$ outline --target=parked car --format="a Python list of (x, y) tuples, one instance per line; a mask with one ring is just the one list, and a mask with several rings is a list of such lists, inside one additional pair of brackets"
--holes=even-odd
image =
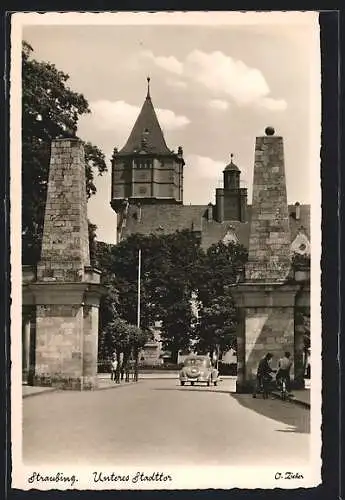
[(218, 381), (218, 370), (212, 366), (209, 356), (201, 356), (194, 355), (192, 356), (188, 356), (184, 361), (183, 366), (179, 373), (179, 377), (180, 383), (183, 387), (188, 381), (192, 386), (196, 383), (205, 383), (209, 386), (212, 384), (217, 385)]

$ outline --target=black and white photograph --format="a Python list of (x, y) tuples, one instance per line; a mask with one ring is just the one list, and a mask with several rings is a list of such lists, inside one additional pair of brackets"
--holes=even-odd
[(321, 481), (321, 198), (320, 173), (321, 111), (320, 40), (318, 12), (16, 13), (11, 20), (11, 266), (12, 298), (11, 317), (12, 487), (26, 490), (70, 490), (298, 488), (317, 486)]

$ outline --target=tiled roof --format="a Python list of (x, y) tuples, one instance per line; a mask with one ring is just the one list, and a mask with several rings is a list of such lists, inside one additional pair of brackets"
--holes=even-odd
[(150, 205), (142, 205), (140, 211), (140, 218), (138, 208), (134, 205), (130, 205), (127, 216), (127, 221), (123, 236), (125, 238), (134, 233), (147, 234), (170, 234), (177, 230), (190, 229), (197, 231), (201, 231), (201, 220), (207, 210), (207, 206), (201, 205), (185, 205), (163, 204), (154, 204)]
[[(153, 204), (151, 205), (142, 205), (140, 211), (140, 215), (137, 207), (131, 204), (128, 211), (126, 227), (123, 232), (123, 239), (134, 233), (147, 234), (167, 234), (175, 232), (176, 230), (193, 229), (202, 233), (202, 248), (207, 248), (223, 239), (231, 225), (241, 244), (248, 248), (251, 216), (251, 206), (247, 206), (247, 215), (248, 221), (244, 223), (237, 221), (225, 221), (222, 223), (207, 220), (207, 205), (183, 205), (161, 204)], [(291, 241), (293, 241), (298, 233), (299, 229), (303, 226), (308, 237), (310, 239), (310, 205), (300, 205), (300, 220), (295, 220), (295, 205), (289, 205), (290, 221)]]
[(143, 149), (142, 145), (143, 135), (146, 140), (145, 152), (149, 153), (156, 154), (171, 154), (171, 152), (167, 146), (153, 105), (149, 94), (148, 94), (141, 110), (125, 146), (121, 149), (119, 153), (130, 154)]

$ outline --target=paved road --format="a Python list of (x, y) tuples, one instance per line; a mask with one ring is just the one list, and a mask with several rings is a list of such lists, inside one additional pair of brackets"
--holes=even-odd
[(23, 457), (26, 464), (134, 465), (156, 464), (175, 465), (276, 465), (284, 454), (286, 461), (295, 467), (307, 463), (309, 443), (309, 411), (287, 402), (272, 400), (253, 399), (248, 395), (231, 394), (233, 382), (225, 379), (218, 387), (180, 387), (175, 380), (143, 380), (136, 384), (92, 392), (49, 392), (23, 400)]

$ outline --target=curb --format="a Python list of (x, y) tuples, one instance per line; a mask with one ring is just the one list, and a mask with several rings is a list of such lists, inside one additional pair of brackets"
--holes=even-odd
[[(310, 403), (303, 401), (300, 400), (293, 397), (289, 398), (286, 401), (303, 407), (307, 409), (310, 409), (311, 407)], [(281, 399), (281, 397), (280, 393), (272, 392), (271, 393), (271, 394), (274, 398), (279, 399)]]
[[(114, 389), (122, 387), (126, 387), (133, 386), (139, 383), (141, 381), (139, 380), (136, 382), (129, 382), (120, 384), (116, 384), (103, 387), (99, 387), (94, 391), (107, 390)], [(91, 392), (93, 391), (88, 391)]]
[(137, 382), (133, 382), (120, 384), (116, 384), (102, 387), (99, 387), (93, 390), (89, 391), (82, 391), (64, 390), (57, 388), (48, 388), (44, 390), (22, 395), (22, 399), (38, 396), (48, 393), (55, 392), (96, 392), (102, 390), (107, 390), (114, 389), (122, 387), (126, 387), (134, 385), (140, 382), (140, 380)]
[(47, 389), (40, 391), (35, 392), (27, 394), (23, 394), (22, 397), (24, 399), (30, 397), (40, 396), (41, 395), (52, 392), (57, 392), (58, 390), (58, 388), (47, 388)]

